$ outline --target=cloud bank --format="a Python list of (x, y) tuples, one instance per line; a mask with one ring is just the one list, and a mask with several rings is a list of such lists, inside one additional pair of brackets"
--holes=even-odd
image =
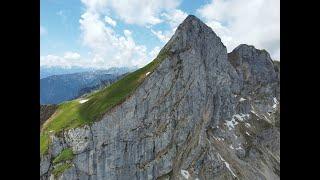
[(280, 60), (280, 1), (278, 0), (212, 0), (210, 3), (203, 6), (198, 9), (197, 12), (205, 21), (221, 38), (223, 42), (227, 47), (229, 51), (233, 50), (238, 44), (247, 44), (254, 45), (256, 48), (265, 49), (270, 53), (272, 58), (275, 59)]
[[(51, 55), (41, 56), (41, 66), (61, 66), (65, 67), (76, 66), (98, 68), (143, 66), (155, 58), (162, 47), (157, 46), (147, 48), (145, 45), (137, 43), (133, 37), (136, 32), (128, 29), (116, 30), (119, 22), (123, 22), (127, 24), (135, 25), (149, 29), (151, 34), (158, 38), (162, 44), (166, 43), (174, 33), (178, 25), (186, 18), (188, 14), (179, 8), (181, 0), (81, 0), (84, 10), (79, 20), (81, 35), (80, 39), (83, 46), (89, 48), (89, 57), (83, 57), (77, 52), (66, 52), (61, 55)], [(196, 9), (196, 15), (214, 30), (227, 47), (229, 52), (233, 50), (238, 45), (243, 43), (253, 45), (257, 48), (267, 50), (273, 59), (280, 60), (280, 4), (278, 0), (213, 0)], [(47, 34), (47, 30), (42, 26), (40, 26), (40, 36)], [(159, 29), (159, 25), (165, 24), (166, 28)]]

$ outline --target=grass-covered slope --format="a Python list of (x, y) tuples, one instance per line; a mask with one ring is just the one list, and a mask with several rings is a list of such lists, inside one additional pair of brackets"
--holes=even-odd
[(49, 133), (58, 133), (64, 130), (79, 127), (84, 125), (89, 124), (89, 125), (95, 121), (100, 119), (106, 112), (115, 106), (121, 103), (134, 92), (135, 89), (143, 82), (146, 77), (148, 72), (152, 73), (156, 68), (168, 55), (167, 51), (163, 49), (156, 58), (150, 63), (144, 67), (137, 70), (127, 75), (118, 81), (103, 89), (97, 92), (90, 94), (85, 97), (88, 101), (84, 103), (80, 103), (78, 99), (61, 103), (58, 107), (56, 111), (43, 125), (40, 135), (40, 150), (41, 154), (45, 154), (47, 152), (50, 142)]
[(63, 172), (72, 167), (72, 163), (68, 162), (70, 163), (63, 163), (58, 165), (53, 169), (52, 173), (56, 178), (60, 176)]
[(56, 110), (57, 106), (53, 104), (49, 105), (40, 105), (40, 130), (42, 126), (42, 125)]
[(53, 164), (55, 164), (69, 160), (71, 160), (72, 159), (74, 155), (72, 150), (71, 148), (67, 148), (67, 149), (62, 150), (58, 156), (53, 160)]

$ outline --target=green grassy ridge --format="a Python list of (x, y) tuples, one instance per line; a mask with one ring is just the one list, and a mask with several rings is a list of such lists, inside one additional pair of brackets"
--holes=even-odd
[(146, 73), (148, 72), (152, 73), (165, 58), (169, 56), (167, 49), (162, 49), (156, 58), (151, 62), (145, 66), (125, 76), (121, 79), (115, 82), (109, 86), (86, 96), (83, 98), (90, 99), (83, 104), (79, 103), (79, 99), (74, 100), (65, 102), (60, 104), (59, 105), (56, 111), (43, 126), (40, 135), (40, 155), (43, 155), (47, 153), (50, 142), (49, 133), (59, 133), (65, 130), (83, 126), (88, 124), (89, 125), (98, 120), (108, 111), (117, 105), (125, 101), (139, 86), (143, 82), (146, 77)]
[(74, 154), (71, 148), (66, 148), (68, 149), (63, 149), (59, 154), (53, 161), (53, 164), (55, 164), (69, 160), (72, 160), (74, 155)]
[(72, 167), (72, 163), (64, 163), (60, 164), (55, 167), (54, 168), (52, 172), (52, 173), (55, 177), (59, 177), (62, 173), (71, 167)]

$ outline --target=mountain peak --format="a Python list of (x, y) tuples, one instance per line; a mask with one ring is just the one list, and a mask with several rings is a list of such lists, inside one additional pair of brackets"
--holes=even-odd
[(200, 31), (192, 31), (195, 30), (201, 30), (203, 29), (207, 31), (212, 31), (213, 33), (213, 30), (198, 18), (196, 16), (192, 15), (188, 15), (184, 21), (178, 26), (177, 30), (184, 31), (197, 32), (202, 32)]
[(236, 70), (240, 76), (246, 84), (245, 86), (248, 87), (251, 85), (255, 86), (258, 85), (263, 85), (272, 83), (278, 81), (277, 77), (278, 77), (277, 73), (275, 70), (274, 64), (271, 58), (269, 53), (263, 49), (262, 50), (255, 48), (253, 45), (241, 44), (236, 47), (233, 51), (228, 54), (228, 60)]
[(265, 53), (269, 55), (269, 53), (264, 49), (257, 49), (255, 46), (246, 44), (241, 44), (237, 46), (233, 51), (241, 52), (239, 51), (241, 51), (245, 53), (246, 51), (246, 53), (251, 52), (256, 52)]
[(200, 23), (204, 24), (200, 19), (193, 15), (188, 15), (186, 18), (181, 24), (193, 22), (199, 23), (202, 24)]
[(212, 48), (218, 48), (218, 49), (222, 48), (226, 50), (226, 49), (221, 40), (212, 29), (203, 22), (200, 19), (193, 15), (188, 15), (184, 21), (179, 25), (174, 34), (168, 42), (164, 47), (163, 49), (169, 50), (172, 53), (177, 52), (181, 52), (191, 48), (197, 51), (204, 50), (202, 51), (207, 51), (209, 52), (213, 50)]

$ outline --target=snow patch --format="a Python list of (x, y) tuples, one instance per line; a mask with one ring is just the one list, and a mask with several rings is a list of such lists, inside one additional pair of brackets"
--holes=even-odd
[(148, 76), (150, 73), (151, 72), (148, 72), (144, 75)]
[(248, 123), (245, 123), (245, 125), (248, 129), (249, 128), (252, 126)]
[(185, 170), (181, 170), (181, 174), (184, 178), (188, 179), (190, 176), (189, 172)]
[(275, 109), (279, 103), (276, 98), (275, 96), (273, 99), (273, 101), (274, 103), (272, 107), (273, 108)]
[(272, 123), (271, 121), (267, 116), (263, 115), (263, 116), (267, 122)]
[(219, 153), (218, 152), (218, 156), (221, 160), (222, 161), (223, 161), (226, 166), (233, 176), (237, 178), (236, 174), (234, 173), (230, 167), (230, 164), (223, 159)]
[(249, 118), (251, 116), (248, 114), (235, 114), (234, 116), (233, 114), (233, 119), (235, 117), (236, 118), (240, 121), (242, 122), (243, 121)]
[(221, 138), (213, 136), (214, 139), (218, 141), (224, 141), (224, 138)]
[(242, 102), (246, 100), (246, 99), (241, 97), (239, 101), (240, 102)]
[(224, 138), (221, 138), (217, 137), (217, 140), (220, 141), (224, 141)]
[(248, 114), (244, 114), (240, 113), (242, 114), (237, 114), (233, 115), (231, 120), (226, 122), (225, 125), (228, 126), (229, 130), (231, 130), (239, 123), (235, 120), (237, 119), (237, 120), (242, 122), (243, 121), (249, 118), (251, 116)]
[(254, 110), (251, 110), (251, 114), (252, 113), (258, 117), (261, 118)]
[(252, 136), (247, 132), (246, 133), (248, 136)]
[(231, 144), (229, 147), (230, 149), (234, 149), (234, 148)]
[(88, 101), (90, 99), (83, 99), (78, 101), (80, 102), (78, 103), (82, 104)]
[(224, 162), (226, 166), (235, 178), (236, 177), (237, 177), (233, 171), (231, 169), (229, 163), (225, 161), (226, 162)]
[(219, 156), (220, 160), (225, 161), (219, 153), (218, 154), (218, 158)]
[(238, 122), (234, 120), (236, 119), (232, 118), (231, 120), (226, 122), (225, 124), (228, 126), (229, 130), (232, 130), (235, 126), (236, 124), (237, 126)]

